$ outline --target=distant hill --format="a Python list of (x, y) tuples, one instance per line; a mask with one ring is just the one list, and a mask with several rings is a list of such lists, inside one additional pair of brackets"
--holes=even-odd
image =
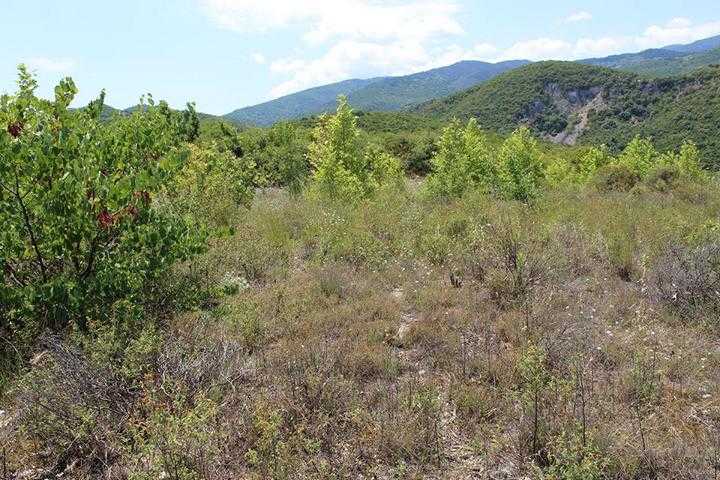
[(599, 58), (584, 59), (578, 62), (590, 65), (601, 66), (635, 73), (648, 77), (657, 77), (679, 75), (689, 73), (702, 67), (720, 63), (720, 36), (710, 38), (697, 41), (687, 45), (672, 45), (657, 49), (651, 49), (636, 53), (629, 53)]
[(556, 142), (573, 145), (577, 143), (606, 144), (615, 150), (620, 149), (636, 134), (652, 137), (661, 149), (675, 148), (684, 140), (694, 140), (702, 150), (704, 163), (720, 168), (720, 67), (708, 67), (686, 76), (660, 79), (646, 79), (634, 74), (572, 62), (539, 62), (510, 71), (485, 83), (446, 98), (428, 102), (415, 109), (415, 113), (447, 119), (454, 117), (464, 119), (475, 117), (484, 128), (507, 134), (521, 124), (527, 124), (540, 136)]
[(700, 53), (720, 48), (720, 35), (704, 39), (685, 45), (671, 45), (663, 48), (663, 49), (684, 53)]
[(619, 65), (617, 68), (651, 78), (656, 77), (664, 77), (688, 74), (701, 68), (707, 66), (720, 64), (720, 48), (709, 51), (696, 53), (682, 54), (673, 57), (650, 59), (623, 64)]
[(530, 63), (526, 61), (511, 61), (494, 64), (476, 61), (464, 61), (453, 65), (401, 77), (383, 77), (365, 80), (352, 80), (314, 88), (293, 94), (255, 106), (239, 109), (225, 116), (230, 121), (267, 126), (280, 120), (300, 118), (334, 110), (337, 96), (341, 94), (347, 95), (354, 108), (365, 111), (396, 111), (435, 98), (445, 96), (477, 84), (512, 69)]
[(285, 96), (254, 106), (237, 109), (223, 117), (236, 123), (247, 123), (262, 126), (268, 126), (281, 120), (297, 119), (326, 111), (339, 95), (348, 95), (355, 91), (371, 84), (381, 79), (354, 79), (313, 88)]

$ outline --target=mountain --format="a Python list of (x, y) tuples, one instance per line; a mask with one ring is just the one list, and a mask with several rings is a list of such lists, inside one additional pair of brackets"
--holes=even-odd
[(260, 126), (268, 126), (278, 121), (305, 117), (326, 111), (332, 103), (334, 103), (338, 95), (348, 95), (357, 90), (382, 79), (376, 78), (374, 79), (353, 79), (313, 88), (281, 97), (258, 105), (238, 109), (224, 116), (225, 119), (238, 123), (254, 124)]
[(667, 50), (689, 54), (694, 53), (700, 53), (720, 48), (720, 35), (704, 39), (685, 45), (671, 45), (663, 48)]
[(605, 144), (617, 152), (635, 135), (651, 136), (660, 149), (675, 148), (685, 140), (692, 140), (701, 148), (704, 162), (711, 166), (720, 166), (720, 66), (707, 67), (688, 75), (673, 78), (649, 79), (630, 73), (578, 63), (549, 61), (527, 65), (496, 77), (485, 83), (446, 98), (432, 101), (415, 108), (416, 113), (447, 119), (455, 117), (462, 119), (473, 117), (485, 128), (507, 134), (521, 124), (528, 125), (540, 136), (557, 143), (572, 144)]
[(607, 67), (635, 73), (648, 77), (659, 77), (685, 74), (702, 67), (720, 63), (720, 36), (717, 36), (697, 41), (686, 45), (672, 45), (657, 49), (651, 49), (636, 53), (630, 53), (610, 56), (602, 58), (595, 58), (580, 60), (579, 62), (584, 64)]
[(649, 59), (641, 61), (635, 61), (631, 63), (622, 64), (615, 68), (635, 73), (650, 78), (674, 76), (688, 74), (701, 68), (707, 66), (720, 64), (720, 48), (703, 52), (684, 54), (679, 54), (672, 57)]
[(364, 80), (355, 79), (314, 88), (282, 97), (262, 104), (233, 111), (224, 118), (237, 123), (251, 123), (263, 126), (270, 125), (280, 120), (300, 118), (334, 110), (337, 96), (342, 94), (346, 95), (354, 108), (365, 111), (396, 111), (420, 103), (457, 92), (530, 62), (524, 61), (511, 61), (494, 64), (476, 61), (464, 61), (449, 66), (400, 77), (382, 77)]

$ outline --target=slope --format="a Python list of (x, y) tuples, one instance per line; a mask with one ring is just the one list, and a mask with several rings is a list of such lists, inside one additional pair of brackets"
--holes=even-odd
[(447, 119), (453, 117), (464, 119), (475, 117), (483, 127), (506, 134), (521, 124), (529, 125), (539, 136), (559, 143), (572, 144), (578, 143), (606, 144), (614, 150), (621, 148), (635, 135), (653, 136), (660, 149), (676, 148), (683, 140), (694, 140), (702, 150), (704, 163), (714, 167), (720, 166), (720, 67), (708, 67), (688, 76), (658, 79), (645, 79), (630, 73), (569, 62), (540, 62), (517, 69), (499, 76), (486, 83), (447, 98), (429, 102), (417, 108), (416, 113), (432, 115)]

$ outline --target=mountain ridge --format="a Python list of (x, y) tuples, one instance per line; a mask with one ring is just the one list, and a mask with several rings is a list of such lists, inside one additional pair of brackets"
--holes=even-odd
[(353, 79), (317, 87), (292, 94), (257, 105), (242, 108), (225, 115), (224, 118), (236, 122), (254, 123), (260, 126), (267, 126), (280, 120), (290, 120), (334, 110), (337, 96), (342, 94), (347, 95), (350, 102), (355, 108), (362, 110), (372, 110), (395, 111), (435, 98), (451, 94), (493, 77), (499, 74), (530, 62), (525, 60), (515, 60), (504, 62), (493, 63), (477, 61), (463, 61), (447, 66), (398, 77), (378, 77), (366, 80)]
[[(511, 70), (532, 63), (525, 60), (514, 60), (496, 63), (483, 62), (470, 60), (458, 62), (448, 66), (397, 77), (379, 77), (367, 79), (352, 79), (316, 87), (287, 95), (261, 104), (244, 107), (222, 116), (227, 120), (239, 123), (267, 126), (281, 120), (293, 120), (334, 110), (336, 97), (341, 94), (348, 96), (349, 103), (358, 110), (373, 111), (393, 111), (410, 109), (420, 104), (460, 92)], [(635, 52), (577, 60), (578, 63), (611, 68), (635, 73), (648, 77), (682, 75), (704, 66), (720, 62), (720, 35), (684, 45), (672, 45)]]

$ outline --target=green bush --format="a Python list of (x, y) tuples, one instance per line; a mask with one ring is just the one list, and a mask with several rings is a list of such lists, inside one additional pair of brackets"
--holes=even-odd
[(164, 213), (154, 207), (154, 197), (187, 161), (189, 153), (185, 143), (197, 136), (196, 120), (192, 107), (184, 115), (171, 111), (164, 102), (156, 106), (152, 100), (130, 116), (116, 118), (108, 124), (99, 123), (104, 94), (83, 110), (68, 109), (77, 91), (71, 79), (63, 79), (56, 88), (53, 102), (35, 97), (36, 80), (20, 66), (18, 93), (0, 99), (0, 124), (7, 126), (0, 133), (0, 214), (0, 268), (4, 273), (0, 289), (0, 324), (21, 345), (26, 345), (40, 332), (48, 328), (58, 330), (70, 325), (85, 330), (89, 319), (104, 318), (115, 302), (136, 297), (147, 283), (157, 278), (175, 261), (186, 258), (202, 249), (204, 239), (181, 219)]
[(372, 194), (376, 189), (385, 185), (398, 183), (403, 169), (398, 160), (388, 154), (372, 149), (366, 149), (360, 141), (356, 118), (345, 97), (340, 96), (338, 102), (337, 114), (333, 116), (322, 116), (318, 125), (313, 132), (313, 141), (309, 148), (310, 163), (316, 168), (313, 178), (315, 190), (322, 195), (331, 198), (347, 200), (356, 200)]
[(507, 198), (524, 201), (530, 200), (540, 195), (541, 182), (544, 178), (544, 169), (537, 143), (529, 129), (525, 127), (521, 127), (505, 140), (499, 152), (500, 172), (500, 180), (502, 191)]
[(458, 121), (454, 121), (444, 129), (438, 145), (438, 151), (432, 160), (433, 171), (428, 180), (428, 190), (432, 195), (442, 197), (459, 197), (468, 190), (477, 190), (490, 191), (496, 189), (498, 182), (494, 154), (485, 136), (478, 126), (476, 120), (470, 120), (464, 128)]

